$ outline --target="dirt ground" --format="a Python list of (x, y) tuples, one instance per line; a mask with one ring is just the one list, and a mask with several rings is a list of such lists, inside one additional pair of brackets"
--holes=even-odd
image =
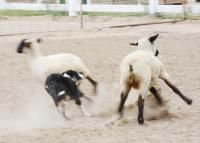
[[(95, 143), (131, 143), (135, 142), (142, 143), (153, 143), (157, 142), (174, 143), (189, 143), (187, 142), (199, 143), (200, 139), (200, 94), (200, 25), (200, 21), (186, 21), (173, 24), (151, 25), (147, 26), (118, 28), (113, 29), (108, 27), (112, 25), (159, 21), (150, 17), (125, 17), (121, 18), (107, 17), (85, 17), (84, 29), (79, 29), (78, 18), (67, 18), (66, 31), (49, 32), (19, 35), (0, 37), (0, 63), (1, 67), (0, 78), (0, 143), (48, 143), (52, 142), (57, 143)], [(50, 97), (46, 92), (43, 85), (36, 80), (32, 75), (27, 63), (25, 56), (16, 53), (16, 47), (20, 40), (28, 37), (41, 37), (44, 39), (41, 45), (41, 49), (44, 55), (68, 52), (80, 56), (91, 71), (94, 77), (99, 83), (98, 96), (92, 96), (94, 103), (83, 102), (86, 106), (88, 111), (92, 113), (94, 117), (85, 117), (80, 114), (73, 102), (68, 105), (67, 109), (73, 118), (69, 121), (64, 120), (58, 113)], [(152, 101), (147, 99), (145, 102), (145, 125), (138, 125), (136, 118), (137, 114), (136, 110), (133, 106), (126, 109), (125, 119), (117, 124), (111, 125), (110, 122), (116, 111), (120, 96), (119, 85), (119, 65), (124, 56), (133, 51), (135, 47), (130, 47), (129, 43), (154, 32), (161, 33), (155, 44), (160, 51), (159, 59), (162, 60), (172, 78), (185, 95), (193, 99), (193, 104), (189, 107), (162, 82), (160, 82), (162, 89), (162, 95), (168, 101), (164, 107), (155, 106), (151, 106)], [(92, 93), (90, 84), (86, 81), (83, 81), (81, 88), (89, 97)], [(153, 116), (162, 113), (161, 118), (154, 120), (147, 120), (148, 116)], [(132, 104), (134, 95), (132, 92), (128, 102)], [(37, 23), (42, 21), (35, 20), (32, 16), (31, 21)], [(7, 20), (12, 24), (16, 19)], [(41, 27), (33, 27), (39, 31)], [(47, 23), (50, 24), (49, 18)], [(43, 17), (44, 22), (46, 17)], [(17, 22), (20, 25), (19, 19)]]

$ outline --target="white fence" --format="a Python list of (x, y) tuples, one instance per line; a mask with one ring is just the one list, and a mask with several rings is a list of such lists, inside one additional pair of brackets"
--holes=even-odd
[(189, 5), (191, 4), (183, 5), (160, 5), (158, 4), (158, 0), (149, 0), (149, 5), (102, 5), (86, 4), (80, 5), (80, 1), (78, 0), (68, 0), (69, 4), (48, 4), (28, 3), (9, 3), (1, 2), (1, 0), (0, 1), (0, 10), (35, 10), (48, 11), (46, 10), (55, 11), (64, 11), (69, 12), (69, 16), (76, 16), (78, 11), (80, 11), (81, 7), (84, 12), (107, 12), (132, 13), (132, 12), (145, 13), (153, 14), (158, 12), (161, 13), (182, 13), (186, 11), (191, 13), (194, 14), (200, 14), (200, 5)]
[[(108, 5), (100, 4), (85, 4), (81, 5), (79, 0), (68, 0), (69, 4), (52, 4), (30, 3), (6, 3), (5, 0), (0, 0), (0, 10), (11, 10), (12, 14), (14, 12), (12, 10), (26, 10), (34, 11), (42, 11), (46, 12), (50, 14), (50, 11), (56, 11), (64, 12), (64, 16), (68, 12), (70, 16), (76, 16), (81, 9), (85, 12), (100, 12), (123, 13), (144, 13), (148, 14), (161, 13), (183, 13), (187, 12), (193, 14), (200, 14), (200, 5), (189, 5), (191, 4), (183, 5), (158, 5), (158, 0), (149, 0), (149, 5), (118, 5), (106, 4)], [(83, 23), (82, 18), (71, 19), (70, 17), (62, 16), (63, 17), (40, 16), (28, 17), (30, 16), (24, 17), (0, 17), (0, 36), (11, 35), (16, 34), (20, 34), (48, 32), (61, 31), (73, 29), (77, 29)], [(85, 20), (84, 24), (87, 26), (87, 22)], [(27, 13), (29, 12), (24, 12)]]

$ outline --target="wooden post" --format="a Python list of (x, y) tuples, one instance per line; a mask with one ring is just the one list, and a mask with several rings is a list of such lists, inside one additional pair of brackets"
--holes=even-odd
[(83, 29), (83, 13), (82, 4), (82, 0), (80, 0), (80, 24), (81, 22), (80, 26), (81, 24), (81, 29)]
[(183, 14), (184, 18), (185, 21), (188, 17), (187, 8), (187, 0), (182, 0), (183, 12), (184, 16)]

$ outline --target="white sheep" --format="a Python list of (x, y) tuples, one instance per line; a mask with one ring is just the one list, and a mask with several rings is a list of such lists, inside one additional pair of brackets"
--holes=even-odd
[(47, 77), (48, 76), (53, 73), (62, 73), (65, 71), (69, 70), (73, 70), (83, 74), (85, 78), (89, 80), (90, 82), (94, 87), (94, 91), (96, 91), (97, 83), (94, 79), (91, 78), (91, 74), (89, 70), (85, 65), (80, 58), (74, 55), (66, 53), (57, 54), (55, 55), (43, 56), (40, 51), (39, 43), (41, 42), (41, 39), (23, 39), (18, 46), (17, 51), (19, 53), (23, 53), (28, 56), (27, 57), (29, 64), (34, 75), (36, 75), (41, 82), (44, 83)]
[(185, 101), (188, 105), (192, 104), (192, 100), (183, 95), (181, 91), (176, 87), (165, 69), (164, 65), (162, 63), (156, 56), (158, 55), (158, 51), (153, 44), (156, 39), (157, 39), (158, 35), (159, 34), (157, 34), (150, 37), (146, 37), (141, 39), (137, 42), (133, 43), (129, 43), (132, 45), (138, 46), (137, 50), (126, 56), (123, 60), (120, 67), (121, 73), (120, 85), (121, 87), (121, 100), (118, 108), (119, 118), (123, 118), (123, 110), (124, 104), (131, 89), (132, 88), (135, 92), (133, 93), (137, 93), (138, 99), (138, 120), (139, 124), (143, 124), (144, 122), (143, 115), (144, 103), (144, 99), (147, 94), (148, 90), (150, 90), (156, 97), (158, 93), (158, 92), (154, 86), (156, 85), (159, 78), (163, 80), (169, 87)]

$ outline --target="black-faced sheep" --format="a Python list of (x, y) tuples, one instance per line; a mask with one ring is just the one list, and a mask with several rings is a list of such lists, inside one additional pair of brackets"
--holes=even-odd
[(144, 122), (143, 115), (144, 103), (144, 99), (148, 91), (149, 90), (155, 94), (157, 93), (157, 91), (154, 87), (154, 85), (156, 85), (159, 78), (163, 80), (165, 83), (189, 105), (192, 104), (192, 100), (189, 98), (183, 95), (183, 94), (174, 84), (161, 61), (154, 55), (158, 55), (158, 51), (153, 44), (156, 39), (159, 35), (157, 34), (150, 37), (146, 37), (141, 39), (137, 42), (130, 44), (133, 45), (138, 46), (138, 49), (125, 57), (122, 62), (120, 67), (121, 73), (120, 86), (121, 84), (121, 98), (120, 103), (118, 108), (118, 112), (120, 116), (120, 119), (123, 115), (123, 110), (124, 104), (131, 89), (132, 89), (136, 92), (133, 93), (138, 93), (138, 106), (138, 120), (139, 124), (143, 124)]
[(84, 77), (90, 81), (90, 82), (94, 87), (94, 91), (96, 91), (97, 83), (91, 76), (91, 74), (89, 70), (85, 65), (80, 58), (72, 54), (64, 53), (54, 55), (44, 56), (41, 54), (39, 44), (41, 41), (41, 39), (23, 39), (18, 46), (17, 51), (19, 53), (25, 53), (23, 54), (27, 55), (27, 59), (34, 75), (36, 75), (43, 84), (47, 77), (47, 76), (53, 73), (62, 73), (65, 71), (69, 70), (73, 70), (83, 74)]

